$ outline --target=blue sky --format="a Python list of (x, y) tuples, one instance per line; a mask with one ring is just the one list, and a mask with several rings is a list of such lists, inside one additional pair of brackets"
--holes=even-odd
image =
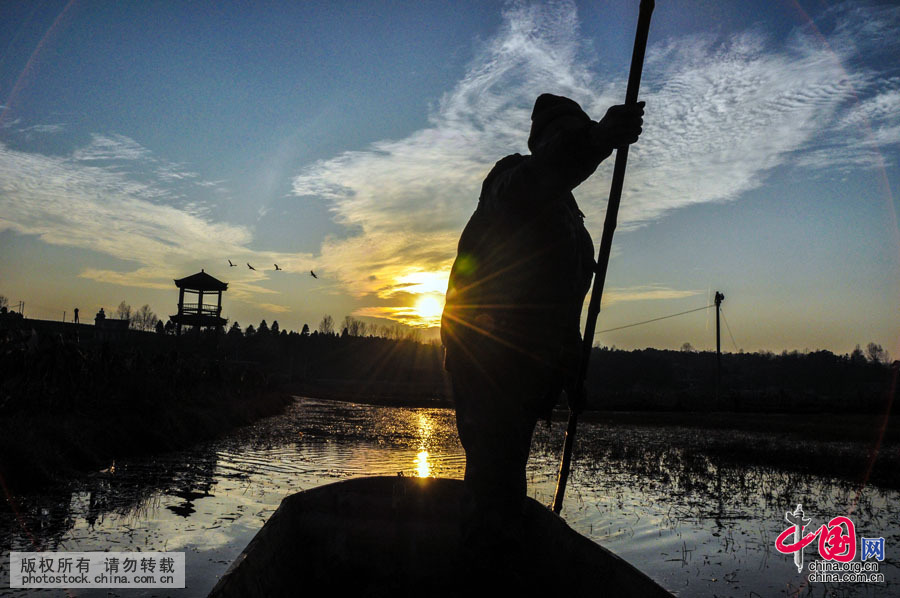
[[(460, 231), (474, 208), (481, 181), (496, 159), (525, 149), (533, 98), (545, 91), (570, 95), (596, 118), (623, 99), (638, 2), (480, 2), (120, 3), (71, 1), (3, 2), (0, 14), (0, 292), (32, 317), (55, 319), (79, 306), (83, 317), (124, 300), (136, 307), (148, 303), (159, 316), (174, 313), (178, 295), (171, 281), (202, 269), (230, 283), (223, 314), (245, 326), (265, 319), (290, 329), (316, 325), (324, 314), (427, 327), (435, 322)], [(900, 358), (900, 245), (896, 220), (900, 134), (900, 7), (884, 2), (660, 2), (654, 14), (641, 95), (647, 102), (644, 135), (631, 152), (599, 331), (708, 305), (715, 289), (725, 293), (725, 350), (830, 349), (841, 353), (874, 340)], [(715, 346), (712, 311), (701, 312), (598, 335), (597, 342), (624, 348)], [(612, 165), (611, 159), (575, 193), (595, 240), (599, 241)]]

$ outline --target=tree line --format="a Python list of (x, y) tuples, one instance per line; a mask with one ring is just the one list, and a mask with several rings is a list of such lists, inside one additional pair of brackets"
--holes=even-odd
[(129, 327), (135, 330), (164, 332), (164, 326), (161, 321), (147, 303), (138, 309), (133, 311), (131, 306), (123, 300), (116, 309), (115, 314), (117, 319), (129, 321)]
[[(720, 386), (715, 386), (717, 361), (714, 351), (697, 351), (687, 343), (679, 350), (646, 349), (629, 351), (595, 346), (586, 382), (587, 406), (594, 409), (658, 410), (807, 411), (875, 411), (882, 409), (900, 367), (880, 344), (872, 342), (841, 355), (825, 350), (722, 354)], [(130, 334), (121, 342), (150, 351), (198, 351), (209, 359), (257, 363), (267, 375), (308, 393), (364, 399), (374, 394), (385, 398), (398, 393), (408, 397), (419, 393), (436, 400), (450, 401), (439, 343), (422, 343), (419, 331), (402, 326), (374, 325), (347, 315), (337, 327), (333, 316), (325, 314), (314, 330), (306, 323), (299, 332), (283, 328), (277, 320), (243, 327), (234, 321), (224, 334), (209, 329), (193, 335), (188, 329), (178, 342), (167, 333), (173, 330), (158, 322), (154, 328), (162, 334)], [(148, 329), (150, 308), (132, 312), (124, 301), (115, 314), (131, 321), (133, 329)], [(38, 321), (29, 321), (27, 327), (39, 329)]]
[[(421, 330), (400, 325), (389, 325), (369, 323), (349, 315), (344, 317), (339, 327), (335, 325), (335, 319), (327, 313), (320, 321), (316, 329), (311, 330), (308, 324), (304, 323), (298, 335), (305, 336), (376, 337), (393, 340), (400, 340), (421, 341)], [(258, 326), (248, 325), (246, 329), (242, 329), (240, 322), (234, 321), (228, 329), (227, 336), (233, 338), (241, 336), (248, 337), (256, 335), (287, 335), (293, 333), (281, 327), (276, 319), (270, 326), (264, 318)]]
[[(823, 350), (807, 352), (787, 351), (778, 354), (768, 351), (723, 354), (720, 387), (715, 386), (717, 362), (715, 351), (642, 349), (629, 351), (594, 347), (586, 383), (588, 408), (622, 410), (710, 410), (766, 412), (829, 411), (877, 411), (883, 409), (889, 388), (900, 362), (889, 363), (889, 354), (876, 343), (869, 343), (865, 349), (858, 347), (846, 355)], [(260, 362), (274, 376), (300, 385), (312, 395), (347, 396), (362, 399), (422, 391), (436, 401), (450, 402), (441, 348), (438, 342), (422, 343), (407, 337), (350, 335), (351, 327), (346, 325), (339, 334), (327, 325), (311, 333), (277, 332), (274, 322), (271, 328), (263, 326), (252, 335), (228, 333), (220, 346), (231, 358)]]

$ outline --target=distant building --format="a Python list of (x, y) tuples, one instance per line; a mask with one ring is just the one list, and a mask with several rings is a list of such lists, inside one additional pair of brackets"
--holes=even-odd
[(95, 316), (95, 339), (99, 341), (111, 341), (116, 342), (122, 340), (127, 333), (130, 323), (128, 319), (115, 319), (107, 318), (104, 310), (102, 306)]
[(23, 316), (17, 312), (8, 310), (7, 306), (0, 307), (0, 328), (12, 327), (16, 327), (16, 325), (24, 320)]
[[(182, 326), (186, 325), (194, 327), (198, 331), (203, 327), (212, 327), (218, 330), (223, 328), (227, 320), (221, 317), (222, 303), (222, 293), (227, 290), (228, 284), (215, 278), (201, 270), (199, 273), (174, 281), (179, 290), (178, 313), (169, 317), (176, 327), (176, 335), (180, 335)], [(196, 295), (195, 302), (185, 303), (186, 295)], [(212, 299), (211, 295), (215, 295), (215, 303), (205, 303), (204, 298)], [(189, 300), (194, 298), (188, 296)]]

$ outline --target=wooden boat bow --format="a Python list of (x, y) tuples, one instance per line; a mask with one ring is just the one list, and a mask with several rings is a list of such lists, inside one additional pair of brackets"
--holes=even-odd
[[(418, 595), (437, 596), (469, 596), (476, 588), (468, 587), (460, 563), (459, 506), (464, 484), (460, 480), (402, 477), (367, 477), (340, 482), (289, 495), (212, 589), (210, 597), (292, 596), (323, 591), (333, 595), (390, 596)], [(521, 575), (535, 595), (667, 597), (671, 595), (643, 573), (605, 549), (571, 529), (560, 517), (530, 498), (525, 509), (525, 535)]]

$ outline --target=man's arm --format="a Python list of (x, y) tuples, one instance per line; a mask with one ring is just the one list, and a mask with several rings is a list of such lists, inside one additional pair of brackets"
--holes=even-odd
[(611, 154), (613, 150), (634, 143), (640, 135), (644, 108), (644, 101), (634, 106), (619, 105), (611, 107), (599, 122), (587, 121), (582, 125), (571, 128), (563, 128), (536, 149), (533, 155), (494, 177), (484, 195), (489, 207), (495, 209), (526, 207), (522, 204), (545, 201), (571, 191), (593, 174), (599, 164)]

